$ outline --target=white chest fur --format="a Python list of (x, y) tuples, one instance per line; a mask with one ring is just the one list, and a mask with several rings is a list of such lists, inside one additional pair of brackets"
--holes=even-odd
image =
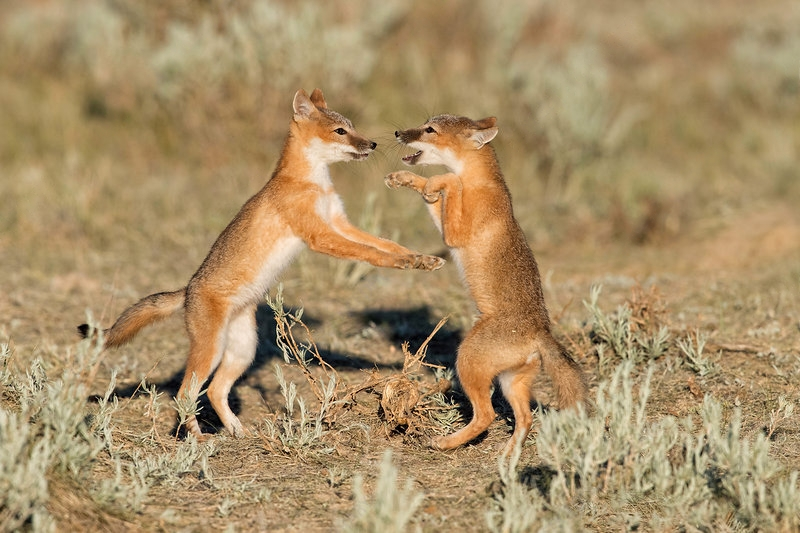
[(294, 258), (305, 246), (301, 239), (293, 235), (289, 235), (276, 240), (272, 249), (261, 265), (254, 279), (240, 288), (237, 292), (235, 300), (240, 307), (261, 301), (266, 293), (281, 273), (291, 262)]

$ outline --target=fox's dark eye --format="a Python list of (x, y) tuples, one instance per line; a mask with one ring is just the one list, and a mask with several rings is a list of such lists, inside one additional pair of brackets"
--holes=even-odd
[(348, 132), (344, 129), (342, 128), (338, 128), (333, 132), (339, 135), (344, 135)]
[(425, 130), (426, 133), (436, 133), (436, 130), (432, 127), (428, 126)]

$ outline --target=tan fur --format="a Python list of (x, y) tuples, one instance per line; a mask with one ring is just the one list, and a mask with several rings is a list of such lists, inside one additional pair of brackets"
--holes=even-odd
[(441, 115), (431, 119), (418, 128), (394, 132), (399, 141), (419, 151), (402, 159), (408, 164), (443, 164), (452, 172), (425, 178), (408, 171), (393, 172), (384, 179), (390, 188), (409, 187), (422, 195), (436, 224), (459, 267), (480, 314), (479, 318), (458, 349), (456, 367), (461, 384), (473, 407), (473, 418), (467, 426), (451, 435), (434, 439), (432, 445), (439, 449), (450, 449), (469, 442), (485, 431), (496, 416), (491, 401), (491, 385), (496, 378), (515, 415), (515, 430), (505, 449), (506, 454), (527, 437), (532, 420), (530, 405), (532, 394), (531, 388), (541, 366), (552, 379), (560, 407), (570, 407), (585, 401), (586, 389), (580, 369), (553, 336), (535, 258), (513, 213), (511, 199), (493, 149), (488, 143), (498, 133), (494, 117), (479, 121), (448, 115)]
[[(304, 247), (339, 258), (366, 261), (376, 266), (406, 269), (436, 270), (444, 264), (443, 259), (414, 252), (396, 243), (370, 235), (351, 225), (344, 212), (342, 202), (334, 190), (328, 170), (329, 163), (365, 158), (377, 145), (356, 132), (349, 120), (328, 109), (321, 91), (317, 88), (309, 98), (303, 90), (297, 91), (293, 103), (294, 115), (280, 159), (271, 178), (259, 192), (249, 199), (215, 242), (201, 266), (183, 290), (147, 296), (123, 312), (112, 327), (105, 332), (105, 347), (115, 347), (132, 339), (143, 327), (162, 319), (183, 307), (190, 346), (184, 379), (179, 391), (181, 397), (195, 397), (199, 390), (190, 390), (193, 375), (199, 388), (216, 369), (208, 390), (209, 400), (227, 430), (234, 435), (241, 435), (245, 429), (228, 406), (228, 395), (233, 384), (253, 361), (257, 342), (255, 311), (267, 290), (281, 272)], [(197, 420), (191, 418), (186, 425), (193, 434), (202, 435)], [(89, 326), (78, 328), (86, 335)]]

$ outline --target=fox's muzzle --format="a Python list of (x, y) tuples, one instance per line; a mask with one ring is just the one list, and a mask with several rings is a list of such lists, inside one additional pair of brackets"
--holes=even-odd
[(421, 130), (417, 129), (408, 129), (410, 130), (395, 131), (395, 136), (398, 141), (404, 144), (408, 144), (417, 140), (418, 140), (421, 134)]

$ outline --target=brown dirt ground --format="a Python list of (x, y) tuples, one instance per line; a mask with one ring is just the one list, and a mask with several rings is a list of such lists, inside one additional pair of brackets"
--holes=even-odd
[[(650, 404), (651, 416), (695, 414), (704, 394), (711, 394), (727, 408), (742, 407), (745, 437), (763, 431), (780, 394), (797, 401), (800, 354), (800, 212), (780, 205), (747, 213), (667, 243), (639, 247), (586, 245), (540, 250), (538, 257), (557, 333), (566, 341), (595, 387), (599, 370), (587, 334), (588, 314), (581, 303), (594, 283), (603, 283), (601, 307), (608, 311), (631, 297), (634, 287), (656, 287), (665, 308), (661, 319), (677, 337), (699, 329), (709, 334), (708, 352), (720, 371), (700, 378), (678, 362), (675, 348), (658, 365)], [(362, 391), (354, 408), (339, 417), (324, 440), (329, 452), (313, 449), (284, 453), (258, 436), (266, 419), (281, 411), (283, 403), (274, 373), (274, 363), (284, 364), (269, 345), (274, 326), (270, 314), (261, 313), (263, 341), (256, 363), (234, 390), (231, 401), (245, 425), (256, 429), (256, 436), (237, 440), (221, 434), (212, 437), (218, 449), (209, 462), (216, 486), (194, 474), (185, 474), (176, 485), (154, 485), (140, 514), (94, 504), (86, 489), (57, 477), (52, 480), (50, 510), (63, 530), (156, 531), (222, 529), (232, 523), (238, 530), (326, 531), (347, 518), (352, 510), (352, 477), (361, 473), (372, 487), (384, 449), (391, 449), (402, 479), (410, 478), (426, 496), (419, 516), (424, 529), (472, 530), (483, 523), (498, 476), (496, 458), (514, 423), (499, 400), (499, 416), (484, 438), (461, 449), (445, 453), (429, 450), (425, 444), (430, 434), (408, 435), (392, 431), (378, 416), (378, 396)], [(401, 342), (408, 339), (414, 351), (442, 315), (451, 314), (450, 321), (429, 347), (429, 360), (452, 364), (452, 354), (470, 318), (471, 308), (452, 265), (435, 274), (375, 271), (354, 288), (330, 286), (330, 277), (301, 283), (287, 273), (285, 293), (289, 306), (305, 306), (305, 319), (324, 355), (348, 384), (358, 383), (375, 367), (384, 375), (396, 374), (402, 362)], [(138, 267), (133, 260), (126, 266), (102, 265), (93, 272), (68, 271), (55, 274), (4, 267), (0, 280), (0, 315), (7, 317), (5, 334), (12, 339), (19, 364), (38, 354), (51, 361), (50, 376), (57, 376), (61, 362), (51, 355), (75, 348), (73, 329), (89, 308), (107, 325), (116, 313), (149, 290), (169, 289), (175, 281), (159, 278), (158, 265), (147, 266), (153, 285), (132, 287), (121, 280)], [(186, 343), (179, 318), (150, 329), (129, 346), (107, 355), (90, 392), (102, 394), (113, 366), (119, 369), (117, 390), (123, 406), (113, 419), (121, 448), (133, 450), (152, 423), (143, 413), (148, 399), (132, 392), (143, 374), (165, 394), (156, 427), (162, 449), (174, 449), (175, 416), (166, 399), (177, 391)], [(772, 435), (773, 455), (788, 468), (800, 469), (800, 432), (795, 418)], [(283, 368), (314, 409), (313, 397), (296, 367)], [(535, 430), (520, 460), (523, 465), (536, 465)], [(325, 270), (331, 262), (305, 253), (301, 267)], [(101, 458), (93, 478), (113, 475)], [(547, 380), (542, 378), (538, 400), (547, 404)], [(229, 513), (219, 510), (226, 497), (233, 503)], [(266, 488), (260, 500), (253, 495)]]

